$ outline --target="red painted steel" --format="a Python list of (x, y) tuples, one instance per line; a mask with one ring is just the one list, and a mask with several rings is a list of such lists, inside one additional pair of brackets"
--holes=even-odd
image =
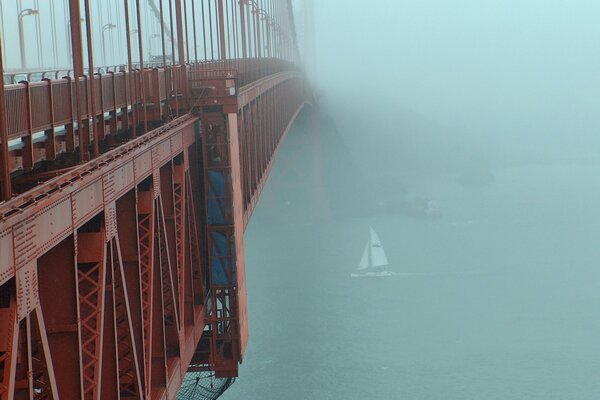
[[(287, 0), (263, 2), (240, 0), (237, 7), (217, 0), (202, 22), (203, 40), (214, 34), (217, 59), (203, 59), (184, 63), (192, 57), (181, 39), (177, 45), (179, 64), (136, 68), (127, 42), (127, 66), (91, 77), (84, 75), (79, 0), (70, 0), (71, 17), (78, 16), (71, 26), (75, 76), (5, 85), (0, 93), (0, 125), (2, 198), (0, 202), (0, 399), (174, 399), (191, 362), (194, 370), (215, 371), (216, 377), (235, 377), (248, 340), (243, 234), (271, 168), (276, 153), (298, 112), (311, 97), (302, 72), (298, 69), (290, 4)], [(187, 9), (200, 9), (172, 0), (176, 14), (169, 30), (171, 37), (189, 35)], [(211, 213), (211, 178), (215, 172), (223, 176), (223, 195), (218, 200), (226, 220), (218, 222)], [(142, 57), (140, 1), (135, 0), (139, 48)], [(216, 266), (226, 261), (227, 280), (218, 282)], [(227, 237), (227, 254), (218, 253), (217, 235)], [(85, 2), (85, 23), (90, 26), (89, 0)], [(93, 70), (93, 53), (87, 59)]]

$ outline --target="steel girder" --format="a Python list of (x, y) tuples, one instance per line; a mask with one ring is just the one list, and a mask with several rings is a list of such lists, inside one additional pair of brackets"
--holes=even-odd
[[(190, 362), (223, 376), (237, 376), (237, 365), (242, 359), (248, 333), (242, 235), (281, 142), (307, 96), (302, 77), (297, 72), (285, 75), (275, 74), (242, 88), (232, 98), (200, 108), (199, 116), (188, 114), (0, 205), (0, 399), (98, 399), (143, 398), (174, 399)], [(208, 175), (220, 172), (222, 188), (216, 191)], [(217, 268), (226, 273), (224, 282), (217, 279)], [(222, 220), (209, 212), (215, 206)], [(202, 342), (209, 344), (209, 352), (203, 352)]]

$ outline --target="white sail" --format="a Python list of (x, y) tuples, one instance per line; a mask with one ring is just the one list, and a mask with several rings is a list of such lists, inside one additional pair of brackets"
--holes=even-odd
[(369, 239), (370, 247), (370, 263), (369, 263), (371, 267), (377, 267), (384, 266), (388, 265), (388, 261), (382, 244), (376, 232), (370, 227), (370, 241)]
[(370, 241), (367, 241), (362, 256), (358, 269), (359, 270), (363, 270), (369, 268), (369, 251)]

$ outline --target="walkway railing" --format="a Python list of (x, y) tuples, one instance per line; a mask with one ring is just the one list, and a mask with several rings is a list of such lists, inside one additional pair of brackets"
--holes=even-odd
[[(75, 151), (79, 146), (79, 137), (76, 133), (79, 110), (82, 123), (82, 129), (86, 129), (84, 140), (87, 145), (95, 139), (89, 127), (91, 115), (95, 114), (100, 141), (115, 135), (120, 131), (131, 128), (133, 123), (140, 126), (145, 122), (152, 125), (169, 119), (168, 113), (179, 116), (189, 108), (188, 97), (189, 81), (213, 78), (222, 78), (228, 74), (238, 82), (236, 87), (240, 88), (266, 76), (295, 68), (292, 63), (276, 59), (247, 59), (218, 61), (146, 69), (142, 72), (138, 69), (131, 71), (111, 72), (94, 75), (95, 98), (96, 112), (91, 112), (90, 83), (87, 77), (79, 78), (80, 100), (77, 105), (75, 94), (75, 82), (69, 77), (32, 82), (23, 82), (5, 86), (5, 94), (10, 157), (10, 172), (32, 170), (37, 162), (55, 159), (59, 154)], [(48, 71), (44, 74), (56, 73)]]

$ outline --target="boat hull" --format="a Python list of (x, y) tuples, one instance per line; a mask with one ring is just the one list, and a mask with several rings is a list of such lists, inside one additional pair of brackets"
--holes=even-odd
[(394, 272), (388, 271), (369, 271), (371, 272), (359, 273), (351, 273), (351, 277), (354, 278), (373, 278), (384, 277), (388, 277), (396, 275)]

